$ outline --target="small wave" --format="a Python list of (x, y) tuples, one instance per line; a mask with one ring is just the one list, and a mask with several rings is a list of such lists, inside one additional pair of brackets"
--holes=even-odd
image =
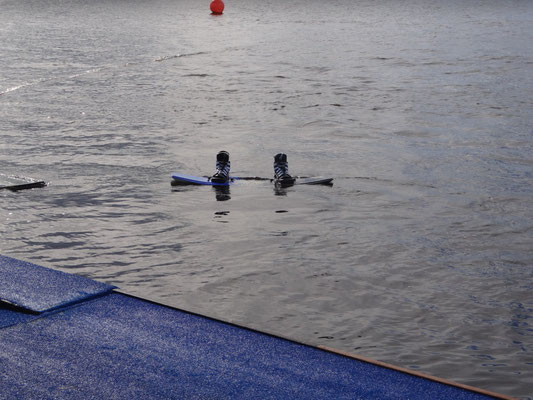
[(176, 55), (164, 56), (157, 58), (152, 61), (156, 62), (160, 62), (164, 61), (181, 57), (181, 55), (179, 54)]
[(29, 86), (33, 86), (34, 85), (42, 82), (46, 80), (43, 79), (41, 80), (40, 80), (32, 82), (28, 82), (3, 90), (5, 91), (0, 92), (0, 95), (6, 94)]
[(83, 72), (68, 76), (68, 79), (73, 79), (82, 76), (92, 73), (100, 72), (105, 67), (97, 67), (85, 71)]
[(200, 52), (189, 53), (180, 55), (180, 57), (188, 57), (192, 56), (201, 55), (207, 54), (207, 52), (203, 51), (198, 51)]
[(102, 70), (107, 67), (97, 67), (75, 74), (65, 77), (67, 78), (61, 77), (52, 77), (39, 79), (34, 81), (28, 82), (23, 83), (4, 90), (0, 92), (0, 95), (6, 94), (24, 88), (33, 86), (44, 83), (57, 81), (58, 82), (76, 78), (85, 75), (98, 72)]
[(201, 51), (199, 52), (189, 53), (172, 55), (164, 56), (156, 58), (152, 61), (157, 62), (161, 62), (184, 57), (189, 57), (193, 56), (206, 54), (206, 52)]
[(19, 89), (28, 85), (29, 84), (23, 84), (21, 85), (15, 86), (11, 88), (9, 88), (2, 92), (0, 92), (0, 95), (14, 91)]

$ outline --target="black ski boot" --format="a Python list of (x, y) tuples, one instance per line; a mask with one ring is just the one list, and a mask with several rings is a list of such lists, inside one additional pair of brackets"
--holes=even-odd
[(274, 170), (275, 174), (274, 178), (276, 183), (285, 186), (294, 184), (295, 180), (288, 172), (288, 168), (287, 155), (283, 153), (280, 153), (274, 156)]
[(229, 181), (230, 177), (230, 168), (229, 153), (226, 151), (221, 151), (217, 154), (216, 161), (216, 170), (215, 174), (211, 177), (211, 181), (215, 183), (225, 183)]

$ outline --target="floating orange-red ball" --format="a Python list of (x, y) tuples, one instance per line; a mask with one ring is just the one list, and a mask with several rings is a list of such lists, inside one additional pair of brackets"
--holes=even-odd
[(210, 8), (213, 14), (222, 14), (224, 9), (224, 3), (221, 1), (223, 0), (213, 0), (210, 5)]

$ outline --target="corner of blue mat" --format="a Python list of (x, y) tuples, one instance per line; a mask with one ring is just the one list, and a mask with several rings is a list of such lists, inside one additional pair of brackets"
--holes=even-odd
[(80, 276), (44, 267), (28, 262), (5, 256), (0, 255), (0, 301), (10, 304), (25, 311), (36, 313), (42, 313), (80, 302), (109, 293), (117, 287)]

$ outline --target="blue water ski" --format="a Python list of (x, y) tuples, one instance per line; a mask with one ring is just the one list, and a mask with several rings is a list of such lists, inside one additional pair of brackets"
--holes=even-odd
[(182, 185), (198, 185), (221, 186), (229, 186), (237, 179), (232, 177), (228, 182), (223, 183), (219, 183), (213, 182), (207, 177), (201, 177), (185, 174), (176, 173), (172, 173), (171, 176), (172, 180), (171, 183), (173, 186)]
[(202, 177), (178, 173), (171, 173), (172, 182), (170, 183), (174, 186), (187, 185), (197, 185), (220, 186), (230, 186), (238, 180), (266, 180), (282, 186), (303, 185), (331, 185), (334, 178), (322, 177), (314, 177), (296, 178), (295, 181), (289, 184), (281, 183), (277, 182), (275, 179), (255, 177), (231, 177), (229, 182), (221, 183), (216, 183), (211, 181), (209, 177)]

